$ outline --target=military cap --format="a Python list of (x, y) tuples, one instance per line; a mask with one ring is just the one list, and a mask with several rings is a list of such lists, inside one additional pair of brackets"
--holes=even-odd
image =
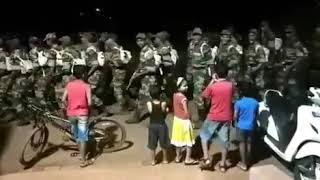
[(45, 37), (43, 41), (51, 40), (52, 39), (56, 39), (56, 33), (48, 33)]
[(193, 35), (202, 35), (202, 31), (201, 28), (197, 27), (193, 29), (192, 34)]
[(136, 39), (146, 39), (146, 34), (144, 33), (139, 33), (136, 35)]
[(286, 27), (285, 25), (284, 32), (287, 33), (294, 33), (296, 30), (294, 26), (292, 25), (287, 25)]
[(231, 31), (227, 29), (225, 29), (221, 31), (221, 35), (232, 35)]
[(68, 43), (67, 44), (71, 42), (71, 40), (70, 36), (61, 36), (63, 37), (59, 38), (59, 41), (64, 43)]
[(30, 36), (28, 40), (30, 43), (34, 43), (38, 41), (39, 39), (35, 36)]
[(250, 29), (249, 32), (249, 34), (252, 34), (257, 35), (258, 34), (258, 30), (256, 29)]
[(162, 41), (168, 40), (170, 36), (170, 34), (168, 32), (165, 31), (159, 32), (153, 36), (156, 38), (158, 38)]

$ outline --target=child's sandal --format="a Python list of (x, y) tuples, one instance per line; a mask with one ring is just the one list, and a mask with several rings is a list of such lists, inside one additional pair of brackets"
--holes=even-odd
[(209, 170), (211, 167), (211, 161), (208, 159), (203, 159), (200, 163), (199, 169), (200, 167), (201, 171), (204, 170)]
[(227, 169), (226, 170), (226, 165), (221, 165), (219, 162), (219, 170), (220, 172), (225, 173)]

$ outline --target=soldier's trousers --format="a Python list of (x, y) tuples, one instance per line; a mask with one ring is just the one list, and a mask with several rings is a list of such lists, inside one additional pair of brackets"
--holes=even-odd
[(113, 73), (113, 78), (111, 83), (112, 85), (115, 97), (120, 106), (123, 107), (125, 105), (126, 101), (124, 97), (125, 79), (126, 74), (126, 70), (116, 68), (115, 70), (114, 68), (112, 75)]
[(96, 70), (89, 78), (88, 76), (88, 81), (91, 87), (93, 93), (92, 94), (92, 104), (98, 107), (102, 106), (103, 104), (103, 100), (100, 95), (102, 95), (97, 91), (99, 87), (98, 88), (100, 80), (100, 79), (102, 76), (102, 72), (100, 70)]
[(208, 78), (208, 73), (207, 68), (193, 68), (192, 71), (194, 88), (193, 89), (193, 98), (199, 110), (200, 109), (204, 109), (204, 101), (202, 97), (202, 92), (204, 89), (206, 85), (206, 78)]

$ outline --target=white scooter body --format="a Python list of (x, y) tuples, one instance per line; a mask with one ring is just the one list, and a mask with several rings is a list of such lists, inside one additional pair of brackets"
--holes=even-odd
[[(316, 156), (320, 157), (320, 107), (317, 105), (303, 105), (298, 108), (297, 117), (297, 124), (296, 129), (288, 145), (284, 149), (286, 150), (280, 150), (279, 146), (275, 142), (279, 141), (281, 137), (279, 137), (278, 131), (282, 131), (277, 129), (276, 124), (271, 114), (268, 118), (268, 124), (265, 128), (267, 135), (264, 136), (264, 140), (267, 145), (277, 154), (283, 159), (289, 162), (291, 162), (296, 159), (300, 159), (309, 156)], [(269, 111), (269, 108), (266, 104), (265, 98), (264, 101), (259, 103), (259, 114), (263, 111)], [(319, 92), (319, 97), (308, 97), (314, 102), (320, 99), (320, 94)], [(268, 90), (265, 95), (271, 91), (279, 93), (282, 96), (280, 92), (272, 90)], [(258, 118), (258, 126), (262, 126), (261, 125)], [(320, 92), (320, 89), (316, 90)]]

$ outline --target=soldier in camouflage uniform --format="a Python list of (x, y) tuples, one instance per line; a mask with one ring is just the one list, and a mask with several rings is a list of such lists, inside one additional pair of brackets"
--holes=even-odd
[(7, 69), (7, 61), (9, 57), (9, 55), (7, 51), (4, 48), (3, 43), (1, 38), (0, 55), (0, 81), (1, 79), (0, 87), (0, 91), (1, 93), (5, 92), (7, 86), (9, 71)]
[(174, 49), (169, 41), (169, 36), (171, 35), (165, 31), (157, 33), (154, 37), (154, 41), (153, 42), (155, 46), (155, 50), (157, 54), (161, 57), (160, 72), (161, 77), (162, 81), (162, 90), (164, 90), (167, 97), (167, 98), (171, 99), (171, 98), (173, 94), (173, 83), (172, 85), (173, 79), (172, 74), (176, 63), (178, 59), (178, 54), (176, 50)]
[(286, 39), (285, 39), (281, 54), (282, 64), (282, 69), (279, 73), (278, 86), (279, 89), (283, 89), (283, 85), (286, 84), (288, 77), (293, 76), (296, 78), (297, 82), (299, 82), (301, 86), (303, 86), (305, 72), (304, 73), (299, 75), (299, 72), (303, 72), (306, 64), (306, 59), (308, 56), (308, 51), (298, 39), (296, 34), (296, 30), (294, 26), (290, 25), (289, 25), (287, 26), (286, 26), (284, 32), (285, 30)]
[[(80, 33), (81, 40), (85, 50), (86, 64), (88, 68), (88, 81), (91, 86), (91, 88), (93, 91), (92, 96), (92, 100), (95, 107), (104, 108), (103, 97), (103, 93), (104, 89), (105, 88), (100, 86), (100, 81), (102, 78), (103, 70), (103, 66), (99, 65), (98, 60), (97, 36), (95, 33), (91, 32)], [(107, 112), (107, 109), (103, 109), (103, 110)]]
[[(226, 65), (229, 69), (228, 75), (228, 79), (235, 84), (240, 74), (240, 65), (241, 59), (243, 52), (242, 53), (242, 48), (239, 44), (235, 44), (235, 43), (232, 39), (232, 33), (228, 30), (222, 30), (221, 35), (221, 41), (218, 50), (217, 57), (217, 63), (222, 63)], [(235, 98), (237, 98), (237, 92), (235, 92)]]
[(112, 79), (111, 86), (113, 87), (113, 91), (116, 99), (120, 107), (120, 112), (124, 111), (127, 108), (125, 107), (128, 102), (128, 99), (124, 92), (125, 87), (125, 83), (126, 71), (127, 65), (131, 59), (131, 54), (129, 51), (125, 51), (122, 47), (118, 45), (115, 39), (111, 37), (109, 37), (107, 41), (105, 43), (105, 59), (108, 64), (112, 67)]
[(126, 123), (136, 123), (140, 122), (141, 117), (147, 113), (146, 104), (147, 101), (151, 100), (151, 98), (149, 92), (151, 86), (156, 85), (157, 85), (157, 80), (155, 74), (160, 63), (160, 59), (155, 59), (154, 48), (151, 44), (147, 43), (151, 40), (148, 40), (146, 34), (142, 33), (140, 33), (136, 36), (136, 40), (137, 44), (141, 49), (138, 68), (135, 72), (132, 78), (137, 78), (138, 76), (142, 77), (141, 82), (141, 87), (139, 90), (139, 94), (135, 111), (134, 112), (133, 117), (129, 120), (126, 121)]
[(267, 56), (265, 53), (264, 48), (257, 40), (258, 31), (255, 29), (251, 29), (248, 35), (249, 45), (246, 51), (245, 52), (245, 64), (247, 69), (246, 70), (246, 75), (248, 79), (251, 79), (251, 83), (255, 84), (260, 93), (259, 93), (261, 97), (263, 96), (265, 87), (264, 82), (265, 82), (264, 75), (264, 68), (267, 62)]
[(188, 50), (190, 59), (188, 63), (187, 70), (187, 80), (193, 82), (193, 104), (191, 104), (192, 110), (195, 110), (195, 116), (191, 118), (196, 122), (198, 122), (194, 125), (198, 128), (199, 120), (204, 119), (206, 114), (205, 111), (205, 105), (201, 94), (206, 85), (206, 78), (209, 78), (208, 69), (213, 64), (213, 60), (210, 47), (208, 41), (204, 41), (202, 37), (202, 30), (199, 28), (195, 28), (192, 33), (193, 37)]

